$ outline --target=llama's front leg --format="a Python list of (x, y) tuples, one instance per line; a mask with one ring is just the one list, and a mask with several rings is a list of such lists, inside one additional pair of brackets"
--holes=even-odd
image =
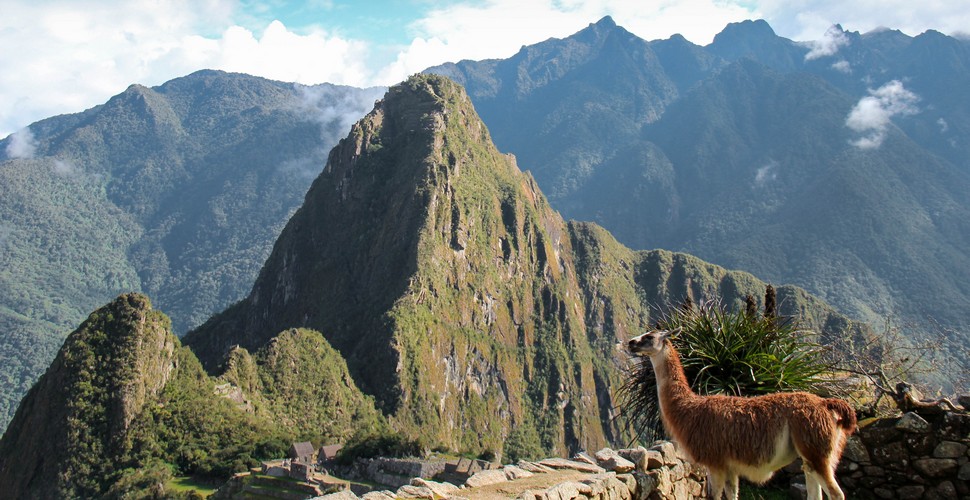
[(724, 493), (726, 476), (725, 471), (713, 469), (709, 468), (707, 478), (707, 490), (709, 498), (716, 500), (721, 500)]
[(728, 500), (738, 500), (739, 496), (739, 476), (735, 473), (729, 472), (727, 479), (726, 490)]

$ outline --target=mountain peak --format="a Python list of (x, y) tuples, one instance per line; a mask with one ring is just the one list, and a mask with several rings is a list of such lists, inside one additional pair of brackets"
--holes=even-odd
[(757, 20), (747, 20), (734, 23), (730, 23), (719, 33), (714, 38), (714, 44), (727, 43), (736, 43), (746, 41), (767, 39), (777, 36), (769, 24), (763, 19)]
[(590, 24), (590, 26), (595, 26), (601, 28), (615, 28), (617, 25), (610, 15), (605, 16), (595, 23)]

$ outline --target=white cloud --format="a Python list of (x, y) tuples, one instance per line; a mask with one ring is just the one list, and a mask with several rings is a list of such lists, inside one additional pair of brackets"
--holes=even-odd
[(848, 61), (844, 60), (839, 60), (831, 65), (831, 68), (835, 70), (849, 75), (852, 71), (851, 65)]
[(621, 26), (642, 38), (649, 40), (666, 38), (678, 33), (698, 44), (706, 44), (729, 23), (751, 18), (753, 14), (750, 9), (733, 3), (715, 0), (654, 0), (650, 1), (608, 0), (581, 1), (575, 0), (552, 1), (493, 0), (474, 4), (463, 3), (432, 11), (426, 17), (411, 25), (416, 35), (409, 46), (399, 52), (395, 61), (379, 73), (376, 83), (391, 84), (404, 79), (409, 75), (435, 65), (467, 59), (505, 58), (514, 55), (522, 46), (537, 43), (550, 38), (564, 38), (609, 14)]
[(80, 173), (79, 169), (70, 161), (55, 159), (52, 166), (52, 170), (54, 174), (63, 177), (75, 177)]
[(55, 0), (42, 2), (5, 1), (0, 19), (0, 45), (9, 48), (0, 52), (0, 67), (11, 69), (0, 74), (0, 137), (44, 117), (78, 111), (104, 102), (133, 83), (157, 85), (200, 69), (217, 69), (247, 73), (279, 80), (311, 84), (328, 82), (360, 86), (369, 83), (365, 42), (348, 40), (317, 29), (308, 29), (306, 33), (297, 33), (276, 22), (267, 23), (260, 33), (238, 25), (232, 19), (234, 4), (229, 0), (136, 0), (121, 2)]
[(302, 110), (314, 121), (325, 127), (337, 127), (341, 136), (345, 134), (348, 128), (373, 108), (375, 101), (383, 95), (385, 89), (380, 87), (371, 89), (366, 92), (349, 92), (339, 88), (335, 88), (325, 85), (309, 86), (297, 84), (296, 88), (300, 94), (300, 105)]
[(894, 80), (874, 90), (870, 89), (868, 96), (862, 98), (851, 110), (846, 120), (846, 126), (856, 132), (864, 135), (860, 138), (850, 142), (854, 145), (862, 149), (878, 148), (884, 140), (892, 117), (898, 115), (911, 115), (918, 112), (916, 105), (919, 99), (917, 95), (906, 89), (900, 81)]
[[(555, 37), (566, 37), (607, 14), (634, 34), (648, 40), (666, 38), (677, 32), (704, 46), (730, 22), (764, 17), (778, 34), (797, 40), (813, 40), (836, 22), (849, 30), (866, 32), (879, 26), (891, 26), (913, 35), (932, 27), (951, 35), (970, 27), (970, 10), (959, 2), (932, 0), (916, 4), (908, 0), (590, 0), (450, 0), (446, 6), (430, 10), (410, 26), (411, 41), (396, 46), (377, 40), (354, 40), (342, 35), (340, 25), (327, 25), (340, 6), (325, 0), (303, 10), (314, 13), (316, 26), (288, 27), (272, 20), (272, 3), (231, 0), (131, 0), (124, 2), (101, 0), (1, 0), (0, 45), (7, 48), (0, 55), (0, 121), (0, 137), (47, 116), (77, 112), (105, 101), (134, 83), (152, 86), (203, 68), (237, 71), (280, 80), (310, 84), (326, 82), (359, 86), (390, 85), (415, 72), (446, 61), (508, 57), (524, 45)], [(426, 9), (435, 2), (415, 1), (415, 9)]]
[(769, 182), (777, 179), (777, 169), (778, 163), (774, 160), (770, 160), (765, 164), (757, 169), (755, 179), (755, 187), (764, 187)]
[(840, 48), (849, 44), (849, 39), (838, 25), (832, 25), (825, 33), (821, 39), (809, 43), (811, 49), (803, 58), (807, 61), (835, 55)]
[(949, 127), (948, 122), (942, 117), (937, 120), (937, 123), (940, 128), (941, 133), (943, 133), (947, 132)]
[(6, 150), (7, 155), (11, 158), (32, 158), (36, 151), (37, 144), (32, 132), (29, 127), (25, 127), (17, 132), (10, 135)]
[(841, 24), (847, 31), (858, 31), (863, 33), (887, 26), (913, 36), (932, 28), (950, 34), (965, 33), (970, 25), (970, 11), (964, 2), (941, 0), (930, 0), (922, 2), (908, 0), (756, 0), (756, 8), (780, 35), (797, 40), (813, 40), (835, 23)]

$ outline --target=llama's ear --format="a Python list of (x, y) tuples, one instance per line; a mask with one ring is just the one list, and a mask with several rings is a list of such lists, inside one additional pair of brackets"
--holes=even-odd
[(664, 339), (675, 336), (681, 333), (682, 329), (682, 327), (678, 327), (672, 330), (668, 330), (664, 331), (663, 336)]

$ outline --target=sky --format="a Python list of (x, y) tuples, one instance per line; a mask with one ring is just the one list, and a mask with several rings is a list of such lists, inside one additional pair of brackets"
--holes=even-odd
[(647, 40), (664, 39), (678, 33), (697, 44), (706, 45), (729, 23), (749, 19), (765, 19), (779, 35), (798, 41), (822, 40), (830, 26), (839, 22), (845, 30), (863, 33), (888, 26), (914, 36), (931, 28), (953, 36), (966, 36), (970, 13), (963, 0), (619, 0), (399, 0), (310, 0), (299, 2), (271, 0), (0, 0), (0, 139), (48, 116), (79, 112), (102, 103), (135, 83), (154, 86), (201, 69), (219, 69), (309, 85), (326, 82), (361, 87), (391, 85), (428, 67), (450, 61), (510, 57), (524, 45), (568, 36), (609, 14), (621, 26)]

